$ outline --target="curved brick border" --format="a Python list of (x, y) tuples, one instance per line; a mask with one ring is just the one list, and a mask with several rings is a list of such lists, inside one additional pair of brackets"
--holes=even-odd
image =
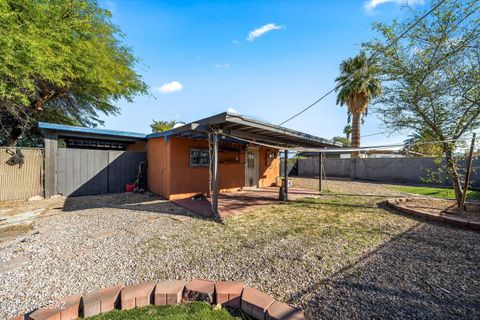
[(406, 207), (405, 204), (411, 200), (408, 198), (397, 198), (395, 199), (390, 199), (386, 200), (387, 205), (399, 211), (419, 217), (432, 221), (441, 222), (454, 226), (468, 228), (476, 230), (480, 230), (480, 222), (471, 220), (465, 218), (452, 216), (445, 216), (436, 214), (419, 209), (414, 209)]
[(203, 301), (213, 304), (220, 304), (227, 307), (240, 308), (246, 313), (256, 319), (263, 320), (300, 320), (305, 319), (303, 311), (294, 308), (284, 303), (276, 301), (269, 295), (250, 287), (244, 286), (242, 282), (224, 281), (214, 281), (199, 279), (195, 279), (187, 283), (181, 280), (162, 281), (157, 283), (149, 282), (125, 287), (121, 285), (101, 289), (95, 292), (80, 295), (80, 294), (67, 297), (48, 307), (38, 309), (30, 313), (13, 317), (9, 320), (72, 320), (81, 317), (89, 317), (116, 309), (127, 310), (137, 307), (141, 307), (149, 305), (172, 305), (192, 301)]

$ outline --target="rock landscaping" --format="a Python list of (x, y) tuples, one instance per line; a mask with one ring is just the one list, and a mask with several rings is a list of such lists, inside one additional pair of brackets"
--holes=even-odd
[[(35, 210), (35, 205), (46, 209), (26, 232), (0, 242), (0, 320), (46, 306), (53, 306), (64, 297), (81, 293), (84, 305), (88, 301), (90, 310), (107, 310), (110, 303), (92, 304), (95, 298), (86, 294), (120, 284), (130, 286), (151, 282), (157, 284), (168, 279), (202, 279), (239, 281), (297, 309), (303, 310), (307, 319), (369, 318), (396, 319), (467, 319), (480, 318), (480, 232), (419, 219), (390, 208), (385, 203), (385, 199), (405, 197), (404, 193), (396, 193), (383, 185), (354, 181), (327, 181), (332, 193), (311, 199), (257, 208), (245, 213), (226, 218), (222, 224), (194, 215), (189, 211), (153, 195), (122, 194), (38, 201), (25, 203), (26, 210)], [(239, 289), (232, 283), (224, 287), (216, 286), (217, 299), (229, 299), (233, 304)], [(154, 291), (154, 301), (180, 301), (175, 293), (176, 282), (170, 282), (171, 291)]]

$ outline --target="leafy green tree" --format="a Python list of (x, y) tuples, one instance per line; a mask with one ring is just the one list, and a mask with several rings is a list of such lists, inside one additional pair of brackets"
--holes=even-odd
[(441, 141), (442, 151), (446, 158), (446, 168), (454, 189), (458, 204), (462, 196), (461, 182), (457, 169), (457, 160), (454, 154), (459, 142), (467, 135), (480, 126), (480, 25), (479, 14), (480, 2), (476, 0), (447, 0), (432, 13), (411, 29), (401, 41), (393, 41), (424, 14), (410, 9), (409, 18), (402, 22), (395, 21), (391, 24), (378, 23), (373, 26), (380, 34), (380, 38), (366, 44), (366, 48), (379, 56), (379, 63), (383, 68), (384, 93), (375, 106), (375, 110), (383, 120), (385, 126), (393, 132), (407, 131), (421, 136), (428, 130), (428, 139), (432, 141)]
[(160, 121), (153, 120), (153, 122), (150, 126), (152, 130), (152, 132), (161, 132), (169, 130), (173, 128), (177, 124), (182, 124), (184, 123), (176, 120), (166, 121), (158, 120)]
[(0, 143), (9, 146), (15, 145), (19, 139), (35, 129), (38, 121), (46, 121), (72, 125), (93, 126), (101, 123), (97, 113), (116, 114), (119, 110), (113, 103), (120, 99), (132, 100), (135, 95), (146, 93), (146, 86), (134, 69), (138, 61), (133, 55), (131, 49), (122, 43), (122, 33), (110, 20), (110, 12), (100, 8), (95, 0), (1, 0), (0, 8)]
[(339, 142), (343, 144), (343, 146), (350, 146), (351, 144), (350, 139), (346, 137), (344, 137), (336, 136), (331, 139), (335, 142)]
[[(346, 104), (350, 113), (352, 114), (352, 122), (351, 143), (352, 147), (360, 147), (360, 130), (362, 114), (366, 113), (370, 102), (381, 94), (382, 90), (381, 83), (378, 77), (379, 73), (379, 68), (375, 60), (371, 57), (367, 57), (365, 53), (361, 52), (360, 54), (352, 58), (347, 59), (342, 62), (340, 66), (340, 76), (336, 77), (337, 87), (337, 103), (342, 106)], [(351, 154), (354, 158), (359, 156), (359, 152), (355, 152)]]

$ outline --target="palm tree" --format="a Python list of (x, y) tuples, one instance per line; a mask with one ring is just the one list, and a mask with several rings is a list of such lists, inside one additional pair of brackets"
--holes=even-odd
[[(370, 101), (379, 96), (382, 92), (381, 82), (379, 78), (379, 68), (374, 59), (368, 57), (362, 52), (353, 58), (349, 58), (343, 61), (340, 66), (340, 75), (336, 79), (337, 85), (336, 90), (338, 93), (336, 103), (342, 106), (346, 104), (348, 107), (348, 111), (353, 115), (352, 124), (351, 142), (352, 147), (360, 147), (360, 133), (361, 115), (367, 111)], [(354, 152), (351, 157), (358, 157), (360, 152)]]
[(348, 124), (344, 127), (343, 132), (348, 140), (350, 140), (350, 136), (352, 132), (352, 126), (349, 124)]

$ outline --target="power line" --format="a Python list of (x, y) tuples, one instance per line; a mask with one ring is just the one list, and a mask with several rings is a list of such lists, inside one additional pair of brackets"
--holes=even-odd
[[(431, 9), (421, 17), (418, 19), (411, 25), (399, 36), (394, 39), (388, 46), (390, 46), (397, 42), (419, 23), (439, 7), (447, 0), (441, 0)], [(302, 114), (314, 106), (325, 98), (337, 89), (341, 85), (339, 84), (332, 89), (327, 92), (314, 102), (308, 106), (281, 123), (278, 125), (282, 125), (288, 122)], [(351, 79), (359, 70), (357, 70), (341, 83), (342, 84)], [(371, 58), (374, 58), (379, 54), (376, 52)]]
[(373, 134), (362, 135), (360, 138), (368, 137), (373, 136), (381, 135), (387, 132), (388, 131), (382, 131), (384, 132), (371, 133)]
[[(462, 138), (454, 139), (437, 140), (425, 141), (421, 141), (412, 143), (407, 146), (403, 143), (399, 143), (382, 145), (362, 147), (345, 147), (323, 148), (302, 148), (297, 145), (285, 146), (281, 146), (259, 142), (254, 140), (242, 138), (227, 134), (223, 132), (216, 131), (212, 129), (220, 135), (235, 139), (244, 142), (256, 145), (278, 149), (287, 149), (292, 151), (303, 152), (336, 153), (346, 153), (368, 151), (376, 150), (382, 151), (393, 148), (400, 148), (404, 147), (410, 148), (416, 145), (422, 145), (435, 144), (447, 142), (454, 142), (470, 140), (473, 136), (466, 136)], [(480, 137), (476, 137), (476, 140), (480, 140)]]

